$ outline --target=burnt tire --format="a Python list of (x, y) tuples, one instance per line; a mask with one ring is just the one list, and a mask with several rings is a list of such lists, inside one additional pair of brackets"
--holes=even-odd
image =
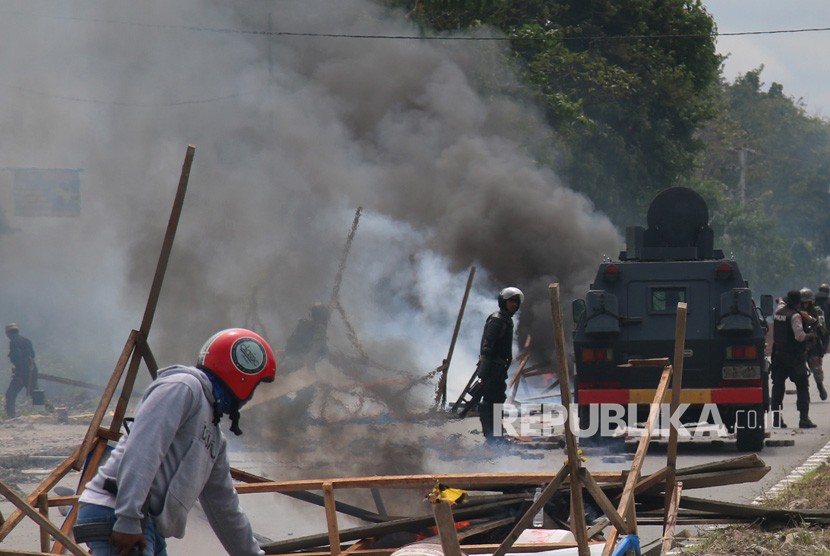
[(765, 414), (763, 406), (760, 405), (736, 411), (735, 422), (736, 441), (738, 451), (745, 452), (758, 452), (763, 450), (765, 442)]

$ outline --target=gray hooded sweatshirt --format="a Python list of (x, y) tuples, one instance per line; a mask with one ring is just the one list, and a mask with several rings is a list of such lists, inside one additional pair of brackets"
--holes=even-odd
[[(128, 435), (124, 435), (94, 478), (88, 482), (79, 501), (114, 508), (116, 516), (115, 531), (131, 534), (141, 534), (145, 507), (153, 518), (158, 532), (163, 537), (183, 538), (188, 513), (198, 498), (215, 533), (229, 554), (243, 556), (264, 554), (256, 541), (248, 518), (241, 509), (230, 473), (226, 440), (218, 425), (213, 424), (213, 404), (215, 400), (210, 381), (202, 371), (194, 367), (172, 366), (159, 371), (158, 378), (147, 388), (136, 411), (134, 423)], [(118, 491), (117, 496), (103, 489), (106, 478), (115, 478)]]

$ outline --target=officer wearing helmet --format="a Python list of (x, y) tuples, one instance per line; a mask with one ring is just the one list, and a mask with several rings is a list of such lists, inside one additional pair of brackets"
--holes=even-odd
[(802, 315), (799, 310), (801, 302), (801, 293), (797, 290), (791, 290), (787, 294), (783, 304), (778, 307), (773, 316), (773, 342), (770, 372), (772, 380), (771, 405), (773, 416), (773, 428), (787, 428), (781, 415), (785, 390), (785, 383), (788, 378), (796, 385), (797, 398), (796, 405), (800, 415), (799, 428), (813, 428), (817, 426), (809, 419), (809, 408), (810, 402), (809, 393), (808, 370), (806, 363), (806, 351), (807, 343), (816, 339), (815, 332), (805, 332)]
[(494, 404), (506, 402), (506, 386), (507, 372), (512, 359), (513, 335), (514, 327), (512, 317), (519, 309), (524, 299), (524, 295), (521, 290), (515, 287), (508, 287), (501, 290), (498, 296), (499, 310), (491, 314), (486, 320), (481, 340), (480, 353), (477, 372), (482, 384), (481, 399), (478, 406), (483, 435), (488, 443), (499, 443), (502, 437), (494, 437)]
[(825, 320), (825, 313), (814, 301), (814, 295), (811, 289), (803, 287), (800, 291), (802, 317), (806, 331), (813, 331), (816, 335), (816, 339), (807, 345), (807, 360), (809, 368), (814, 378), (821, 400), (826, 400), (828, 396), (823, 383), (824, 376), (822, 363), (828, 342), (828, 332)]
[[(826, 317), (830, 311), (830, 285), (824, 283), (819, 286), (818, 290), (815, 295), (815, 303), (822, 311)], [(830, 345), (826, 346), (826, 347), (830, 348)]]
[(203, 344), (195, 366), (175, 365), (159, 370), (158, 377), (146, 390), (136, 410), (134, 422), (82, 493), (74, 532), (77, 541), (87, 543), (93, 556), (114, 554), (125, 555), (137, 549), (144, 554), (165, 555), (167, 537), (183, 538), (189, 509), (199, 500), (215, 533), (229, 555), (264, 555), (255, 539), (249, 520), (240, 507), (230, 472), (226, 440), (219, 426), (222, 416), (230, 416), (230, 430), (239, 436), (239, 410), (252, 396), (259, 383), (274, 381), (276, 366), (273, 350), (261, 336), (249, 330), (234, 328), (217, 332)]

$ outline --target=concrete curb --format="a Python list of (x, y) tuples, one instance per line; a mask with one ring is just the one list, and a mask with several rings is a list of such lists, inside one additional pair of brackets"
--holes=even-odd
[(824, 447), (810, 457), (800, 466), (792, 470), (789, 475), (780, 481), (772, 487), (765, 493), (753, 500), (752, 504), (759, 504), (767, 500), (775, 497), (783, 492), (792, 484), (798, 481), (808, 472), (816, 469), (821, 465), (830, 461), (830, 441)]
[[(760, 504), (767, 500), (774, 498), (786, 490), (792, 484), (797, 482), (802, 479), (805, 474), (817, 468), (823, 464), (830, 462), (830, 441), (825, 446), (811, 456), (800, 466), (794, 469), (784, 478), (777, 483), (766, 492), (753, 500), (751, 504)], [(677, 556), (681, 555), (683, 549), (690, 549), (699, 542), (692, 542), (686, 545), (675, 547), (666, 553), (667, 556)], [(718, 527), (728, 527), (728, 525), (719, 525)]]

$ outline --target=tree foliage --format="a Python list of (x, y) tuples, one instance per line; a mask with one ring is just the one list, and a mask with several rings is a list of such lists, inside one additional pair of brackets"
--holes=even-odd
[(713, 94), (719, 82), (720, 57), (715, 53), (713, 20), (698, 1), (680, 0), (554, 0), (531, 0), (520, 2), (505, 0), (388, 0), (386, 4), (404, 6), (426, 28), (438, 32), (489, 25), (510, 36), (512, 51), (521, 63), (528, 82), (534, 84), (550, 122), (559, 133), (563, 143), (558, 159), (549, 161), (569, 181), (572, 187), (587, 194), (599, 208), (621, 225), (641, 215), (654, 194), (690, 172), (701, 146), (694, 133), (714, 112)]
[(525, 0), (383, 0), (389, 6), (404, 7), (426, 32), (470, 31), (483, 26), (495, 28), (510, 38), (511, 52), (532, 88), (560, 142), (546, 160), (575, 189), (584, 193), (621, 228), (640, 222), (656, 192), (673, 185), (687, 185), (699, 191), (707, 200), (719, 248), (735, 256), (754, 290), (781, 294), (788, 289), (830, 282), (827, 262), (830, 243), (830, 125), (825, 120), (807, 115), (803, 103), (786, 95), (781, 84), (766, 85), (761, 81), (762, 66), (727, 84), (721, 76), (721, 58), (715, 53), (715, 23), (698, 0)]

